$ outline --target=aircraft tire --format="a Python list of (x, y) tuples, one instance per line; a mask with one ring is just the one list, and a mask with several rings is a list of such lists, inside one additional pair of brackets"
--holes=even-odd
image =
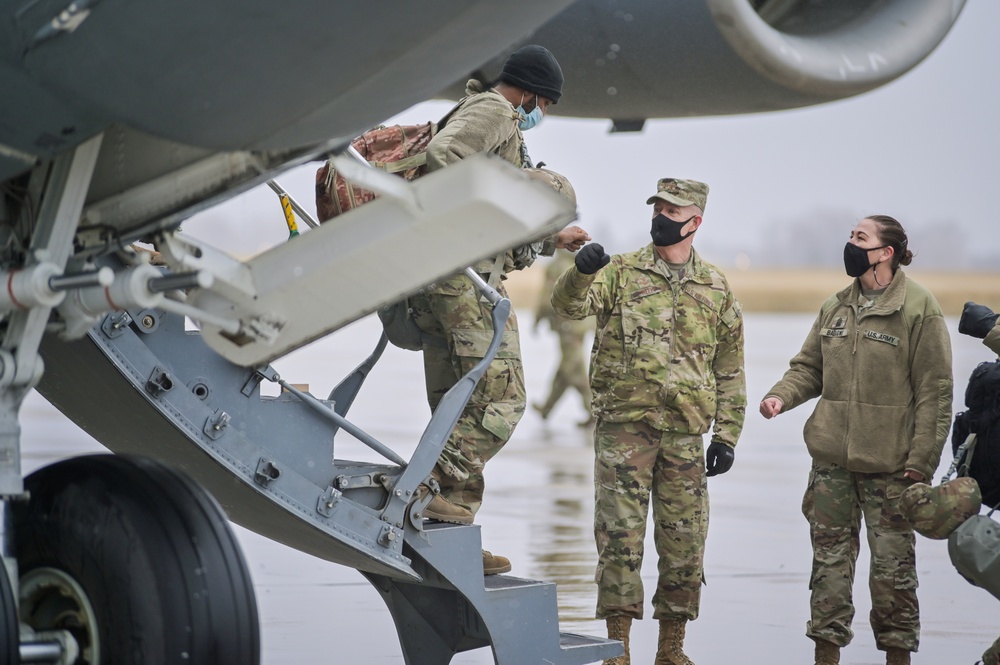
[(82, 652), (78, 663), (106, 663), (254, 665), (260, 661), (259, 621), (252, 581), (238, 543), (220, 506), (208, 493), (186, 475), (153, 459), (95, 454), (62, 461), (34, 472), (24, 482), (31, 499), (13, 504), (14, 540), (21, 576), (21, 618), (38, 631), (62, 627), (74, 634)]
[(0, 562), (0, 665), (17, 665), (19, 661), (19, 627), (17, 611), (12, 585), (5, 565)]

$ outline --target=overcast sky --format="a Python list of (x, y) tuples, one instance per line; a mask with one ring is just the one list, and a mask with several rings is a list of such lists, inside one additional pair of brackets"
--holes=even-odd
[[(644, 204), (659, 177), (686, 177), (706, 181), (711, 187), (705, 219), (695, 245), (710, 260), (721, 265), (840, 265), (843, 244), (857, 219), (876, 212), (897, 217), (909, 232), (915, 267), (951, 269), (996, 269), (1000, 264), (1000, 232), (997, 215), (1000, 108), (1000, 1), (969, 0), (953, 29), (935, 52), (909, 73), (889, 85), (857, 97), (804, 109), (756, 115), (649, 121), (641, 134), (608, 134), (609, 121), (549, 118), (525, 135), (532, 158), (566, 175), (577, 189), (580, 223), (612, 253), (634, 249), (648, 242), (650, 208)], [(186, 222), (183, 230), (237, 254), (251, 253), (282, 241), (287, 236), (275, 194), (263, 186)], [(285, 173), (278, 181), (308, 209), (314, 210), (313, 181), (317, 163)], [(429, 102), (412, 108), (390, 121), (406, 124), (436, 120), (451, 106), (446, 102)]]

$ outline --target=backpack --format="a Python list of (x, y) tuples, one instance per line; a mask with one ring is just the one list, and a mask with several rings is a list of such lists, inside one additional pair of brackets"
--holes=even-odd
[[(426, 173), (426, 150), (438, 127), (437, 123), (429, 122), (419, 125), (378, 126), (355, 139), (351, 144), (372, 166), (399, 175), (409, 182)], [(333, 167), (332, 161), (328, 160), (317, 170), (315, 188), (318, 219), (323, 222), (374, 199), (376, 194), (368, 190), (354, 186), (343, 178)]]
[(1000, 360), (980, 363), (972, 372), (965, 395), (966, 410), (957, 414), (954, 421), (952, 433), (952, 450), (957, 456), (959, 448), (972, 433), (976, 435), (974, 444), (967, 450), (961, 463), (965, 467), (966, 473), (979, 483), (982, 494), (982, 504), (993, 507), (1000, 503)]
[[(396, 125), (389, 127), (381, 125), (372, 129), (353, 140), (351, 145), (371, 166), (400, 176), (409, 182), (427, 173), (426, 152), (429, 144), (437, 132), (470, 96), (462, 98), (438, 123), (430, 122), (417, 125)], [(374, 199), (376, 194), (368, 190), (354, 186), (337, 173), (331, 160), (326, 161), (317, 171), (315, 189), (318, 220), (324, 222)]]
[[(416, 125), (379, 126), (354, 139), (351, 144), (372, 166), (412, 181), (426, 173), (427, 147), (437, 132), (469, 97), (465, 97), (437, 123), (432, 122)], [(340, 175), (333, 166), (332, 160), (328, 160), (317, 170), (315, 189), (318, 220), (324, 222), (372, 200), (376, 197), (373, 192), (354, 186)], [(408, 350), (421, 350), (424, 342), (438, 339), (423, 333), (413, 319), (408, 299), (404, 298), (380, 308), (377, 312), (388, 340), (395, 346)]]
[(384, 332), (389, 342), (398, 347), (408, 350), (422, 350), (423, 341), (427, 337), (417, 325), (413, 317), (408, 298), (404, 298), (391, 304), (382, 307), (377, 310), (377, 314), (382, 324)]

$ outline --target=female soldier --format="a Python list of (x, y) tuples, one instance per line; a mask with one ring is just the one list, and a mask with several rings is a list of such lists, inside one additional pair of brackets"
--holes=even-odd
[(859, 221), (844, 250), (845, 269), (855, 282), (825, 302), (800, 352), (790, 362), (790, 368), (761, 402), (760, 413), (768, 419), (818, 396), (819, 400), (804, 429), (804, 439), (813, 461), (802, 508), (810, 526), (813, 556), (811, 581), (811, 619), (807, 624), (807, 636), (815, 641), (816, 665), (837, 665), (841, 648), (852, 640), (852, 589), (862, 515), (866, 526), (871, 554), (870, 587), (872, 606), (870, 620), (878, 649), (885, 651), (888, 665), (907, 665), (918, 646), (919, 624), (913, 529), (899, 512), (899, 496), (911, 483), (929, 479), (938, 464), (951, 421), (952, 381), (950, 341), (941, 309), (929, 291), (907, 278), (899, 266), (911, 264), (912, 256), (903, 227), (892, 217), (875, 215)]

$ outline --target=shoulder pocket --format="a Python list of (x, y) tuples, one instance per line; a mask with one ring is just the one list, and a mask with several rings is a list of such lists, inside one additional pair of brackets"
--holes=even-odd
[(738, 325), (742, 318), (742, 309), (740, 304), (738, 301), (734, 301), (732, 306), (723, 313), (721, 317), (722, 322), (729, 328), (732, 329)]

